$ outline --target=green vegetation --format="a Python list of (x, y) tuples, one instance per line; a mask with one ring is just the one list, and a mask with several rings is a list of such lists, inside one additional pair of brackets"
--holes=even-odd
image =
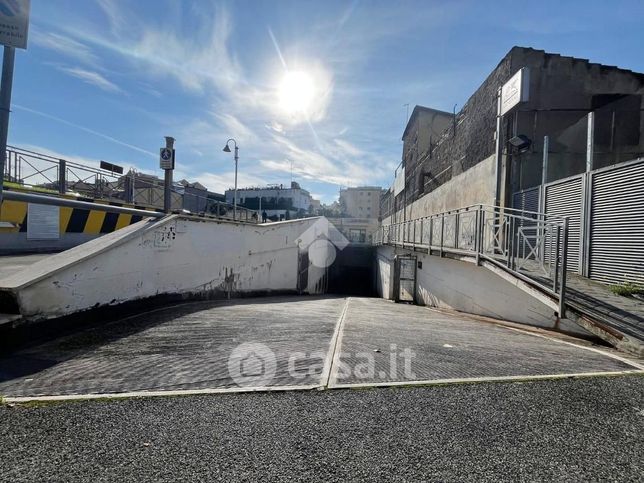
[(612, 285), (609, 287), (612, 293), (618, 295), (627, 297), (631, 297), (634, 295), (644, 295), (644, 286), (631, 282), (626, 282), (616, 285)]

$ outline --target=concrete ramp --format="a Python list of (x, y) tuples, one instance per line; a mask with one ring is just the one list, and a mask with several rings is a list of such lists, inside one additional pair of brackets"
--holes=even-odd
[(301, 255), (308, 248), (302, 244), (303, 233), (311, 239), (311, 229), (321, 218), (312, 218), (260, 225), (247, 224), (178, 215), (170, 215), (159, 220), (147, 219), (61, 253), (49, 256), (0, 281), (0, 312), (14, 326), (23, 322), (62, 317), (95, 308), (170, 295), (181, 298), (202, 297), (231, 297), (263, 293), (314, 292), (325, 272), (310, 266), (308, 258)]

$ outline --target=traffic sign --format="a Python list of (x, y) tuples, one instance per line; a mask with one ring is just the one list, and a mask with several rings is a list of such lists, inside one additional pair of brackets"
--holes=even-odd
[(165, 148), (160, 148), (160, 168), (166, 170), (170, 170), (174, 169), (174, 162), (175, 154), (173, 149)]
[(27, 45), (28, 30), (29, 24), (30, 0), (0, 0), (0, 44), (10, 47), (26, 49)]

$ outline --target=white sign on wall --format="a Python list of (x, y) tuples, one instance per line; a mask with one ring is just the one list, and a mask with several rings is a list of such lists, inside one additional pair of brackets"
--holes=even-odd
[(58, 206), (45, 205), (30, 203), (28, 205), (27, 230), (27, 240), (56, 240), (60, 238), (60, 210)]
[(527, 67), (523, 67), (515, 74), (502, 86), (501, 93), (501, 110), (500, 114), (503, 115), (509, 111), (521, 102), (529, 101), (529, 70)]
[(405, 186), (405, 169), (403, 166), (399, 171), (396, 177), (394, 182), (393, 187), (394, 196), (396, 196), (404, 190)]
[(30, 7), (30, 0), (0, 0), (0, 44), (11, 47), (26, 49), (27, 45)]

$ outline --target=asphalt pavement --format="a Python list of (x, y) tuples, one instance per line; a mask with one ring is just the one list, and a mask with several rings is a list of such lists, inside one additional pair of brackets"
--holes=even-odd
[(0, 481), (381, 481), (641, 481), (644, 470), (644, 377), (640, 375), (543, 381), (466, 384), (442, 386), (357, 389), (98, 400), (26, 405), (0, 406)]

